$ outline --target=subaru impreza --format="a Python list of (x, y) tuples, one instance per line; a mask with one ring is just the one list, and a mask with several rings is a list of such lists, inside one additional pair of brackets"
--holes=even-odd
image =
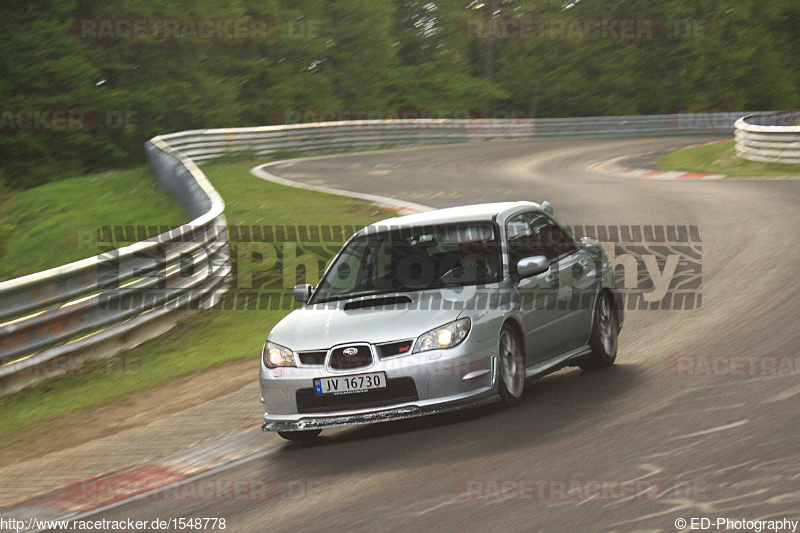
[(293, 288), (294, 298), (305, 304), (282, 319), (270, 332), (261, 352), (260, 382), (265, 431), (275, 431), (290, 441), (314, 438), (325, 428), (402, 419), (466, 408), (495, 400), (512, 406), (522, 399), (527, 380), (573, 365), (585, 370), (611, 365), (616, 359), (618, 334), (624, 320), (614, 282), (613, 269), (599, 242), (591, 238), (576, 239), (554, 215), (550, 203), (505, 202), (448, 208), (384, 220), (361, 229), (346, 242), (325, 271), (316, 287), (304, 283)]

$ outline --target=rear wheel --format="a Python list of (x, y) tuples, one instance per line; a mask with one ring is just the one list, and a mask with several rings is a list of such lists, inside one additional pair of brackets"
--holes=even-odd
[(308, 441), (312, 440), (318, 436), (321, 432), (321, 430), (303, 430), (301, 431), (278, 431), (278, 434), (283, 438), (287, 440), (294, 441)]
[(594, 324), (590, 339), (591, 354), (584, 359), (580, 364), (581, 369), (587, 370), (609, 366), (616, 361), (619, 327), (612, 299), (608, 293), (601, 295), (595, 310)]
[(503, 403), (509, 406), (514, 405), (520, 402), (523, 394), (525, 379), (524, 357), (521, 344), (517, 334), (512, 328), (507, 325), (501, 330), (499, 344), (499, 394)]

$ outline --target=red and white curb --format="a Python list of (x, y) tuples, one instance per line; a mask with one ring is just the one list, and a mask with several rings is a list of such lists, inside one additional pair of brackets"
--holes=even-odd
[[(652, 154), (651, 152), (644, 154), (628, 155), (589, 165), (587, 169), (601, 174), (625, 178), (663, 180), (716, 180), (723, 179), (732, 180), (747, 180), (754, 179), (775, 181), (776, 180), (798, 180), (800, 176), (731, 176), (723, 174), (713, 174), (685, 171), (661, 170), (625, 166), (625, 161)], [(728, 138), (709, 142), (692, 144), (678, 148), (678, 150), (695, 147), (730, 142)]]
[(622, 156), (606, 161), (589, 165), (587, 169), (607, 175), (630, 178), (661, 180), (700, 180), (723, 179), (727, 175), (719, 174), (709, 174), (696, 172), (661, 170), (635, 168), (624, 166), (621, 162), (625, 160), (630, 159), (635, 156)]
[[(724, 174), (712, 174), (697, 172), (674, 170), (660, 170), (645, 168), (628, 167), (624, 163), (624, 161), (649, 154), (639, 154), (637, 155), (628, 155), (615, 158), (588, 166), (587, 169), (604, 174), (620, 177), (643, 179), (666, 180), (715, 180), (729, 177)], [(678, 149), (685, 149), (700, 146), (718, 144), (730, 141), (727, 139), (701, 143), (684, 146)]]

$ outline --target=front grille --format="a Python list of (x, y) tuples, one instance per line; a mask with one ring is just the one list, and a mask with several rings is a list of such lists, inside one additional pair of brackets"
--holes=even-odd
[(316, 351), (298, 352), (298, 357), (302, 365), (323, 366), (325, 358), (327, 354), (327, 351), (324, 350), (320, 351)]
[(379, 355), (383, 358), (399, 355), (406, 355), (410, 352), (413, 341), (411, 340), (407, 340), (403, 341), (387, 343), (378, 345)]
[(387, 379), (387, 387), (383, 389), (375, 389), (362, 392), (337, 394), (317, 394), (312, 387), (297, 390), (296, 399), (299, 413), (315, 413), (354, 409), (362, 409), (387, 406), (419, 400), (413, 378), (399, 378)]
[[(372, 363), (372, 353), (369, 345), (365, 344), (360, 345), (344, 346), (333, 349), (331, 355), (329, 364), (331, 369), (338, 370), (345, 370), (361, 368), (368, 366)], [(345, 351), (351, 351), (353, 348), (356, 351), (353, 355), (345, 354)]]

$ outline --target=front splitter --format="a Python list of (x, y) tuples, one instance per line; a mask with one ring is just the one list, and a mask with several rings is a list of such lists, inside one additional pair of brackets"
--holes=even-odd
[(497, 397), (490, 397), (482, 400), (475, 400), (431, 406), (406, 406), (365, 413), (338, 416), (306, 417), (296, 421), (265, 421), (261, 429), (268, 432), (285, 431), (298, 431), (315, 430), (409, 419), (431, 415), (440, 414), (472, 408), (497, 401)]

